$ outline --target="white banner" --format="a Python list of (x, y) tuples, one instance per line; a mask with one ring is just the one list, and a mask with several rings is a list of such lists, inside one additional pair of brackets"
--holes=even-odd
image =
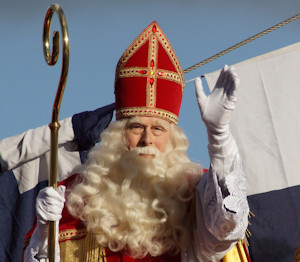
[[(234, 66), (241, 82), (238, 92), (238, 100), (236, 109), (231, 119), (231, 130), (237, 142), (242, 157), (247, 179), (248, 189), (248, 195), (251, 195), (285, 188), (293, 186), (300, 185), (300, 42), (296, 44), (250, 59), (235, 65)], [(211, 91), (212, 90), (220, 72), (218, 71), (204, 75)]]

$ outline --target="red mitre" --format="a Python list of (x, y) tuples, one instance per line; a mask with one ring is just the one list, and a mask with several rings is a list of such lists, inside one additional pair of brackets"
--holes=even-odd
[(155, 20), (137, 37), (122, 55), (116, 67), (115, 86), (116, 112), (116, 120), (134, 116), (153, 116), (162, 118), (171, 122), (177, 124), (183, 92), (185, 86), (183, 72), (177, 57), (170, 43)]

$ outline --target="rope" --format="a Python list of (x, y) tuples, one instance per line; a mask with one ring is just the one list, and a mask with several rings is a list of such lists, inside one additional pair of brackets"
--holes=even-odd
[(205, 64), (214, 60), (219, 57), (224, 55), (235, 49), (252, 41), (260, 37), (277, 29), (299, 18), (300, 18), (300, 13), (298, 13), (298, 14), (288, 19), (269, 28), (251, 37), (247, 38), (247, 39), (232, 46), (198, 63), (188, 68), (183, 71), (184, 74), (189, 72), (204, 65)]

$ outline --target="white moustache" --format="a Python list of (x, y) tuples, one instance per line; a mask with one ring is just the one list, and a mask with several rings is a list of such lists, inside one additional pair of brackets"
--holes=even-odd
[(157, 155), (157, 149), (153, 147), (149, 146), (145, 146), (147, 147), (136, 147), (132, 150), (134, 151), (139, 155), (153, 155), (153, 156)]

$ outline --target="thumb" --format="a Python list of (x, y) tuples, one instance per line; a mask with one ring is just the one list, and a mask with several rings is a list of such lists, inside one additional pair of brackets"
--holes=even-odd
[(65, 195), (66, 187), (64, 185), (60, 185), (57, 189), (57, 191), (62, 198), (65, 199)]
[(202, 116), (205, 109), (207, 102), (207, 97), (203, 89), (202, 81), (200, 77), (197, 77), (194, 82), (196, 94), (197, 102)]

